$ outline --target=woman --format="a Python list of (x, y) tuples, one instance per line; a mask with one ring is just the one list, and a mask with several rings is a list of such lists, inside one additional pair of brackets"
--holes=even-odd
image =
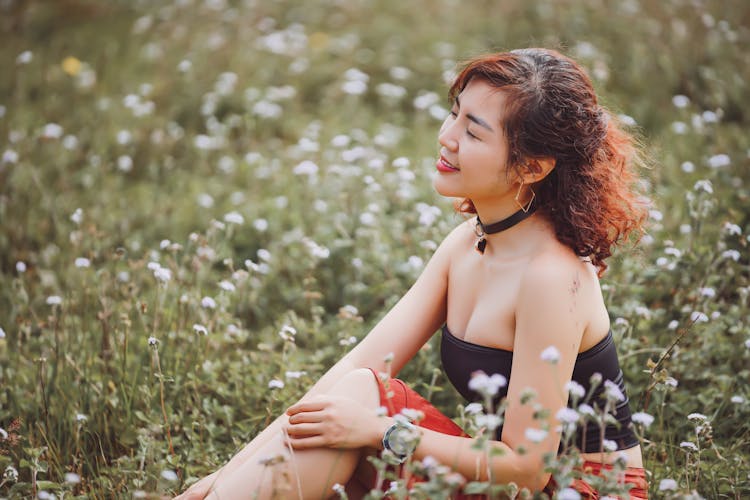
[[(439, 132), (440, 152), (433, 186), (442, 195), (463, 200), (458, 210), (477, 216), (459, 225), (443, 241), (414, 285), (358, 346), (330, 369), (299, 402), (291, 407), (220, 470), (197, 483), (179, 498), (239, 498), (259, 494), (258, 498), (326, 498), (335, 482), (344, 485), (350, 497), (356, 498), (374, 486), (373, 474), (366, 457), (387, 448), (400, 459), (433, 457), (470, 480), (515, 484), (540, 491), (552, 480), (543, 465), (543, 457), (558, 450), (561, 440), (556, 413), (569, 404), (568, 387), (590, 389), (594, 372), (609, 381), (596, 387), (595, 397), (604, 392), (616, 405), (616, 425), (608, 425), (602, 437), (596, 425), (581, 426), (575, 439), (589, 470), (596, 471), (620, 457), (625, 458), (631, 497), (646, 497), (641, 451), (630, 425), (630, 415), (598, 279), (613, 246), (642, 225), (645, 209), (634, 190), (637, 153), (631, 139), (599, 105), (590, 81), (578, 64), (553, 50), (525, 49), (473, 59), (451, 86), (452, 110)], [(398, 372), (442, 325), (442, 363), (451, 382), (468, 398), (477, 399), (480, 384), (468, 382), (478, 369), (495, 376), (496, 400), (505, 395), (504, 422), (489, 445), (502, 453), (491, 455), (472, 446), (474, 440), (397, 380), (382, 380), (374, 372)], [(418, 445), (402, 438), (416, 430), (394, 417), (405, 405), (422, 410), (427, 416), (417, 425)], [(574, 485), (583, 494), (598, 495), (580, 480)], [(549, 409), (549, 417), (535, 418), (535, 407)], [(272, 469), (263, 465), (275, 459), (281, 462)], [(531, 390), (534, 404), (522, 402)], [(388, 417), (377, 414), (380, 407), (388, 408)]]

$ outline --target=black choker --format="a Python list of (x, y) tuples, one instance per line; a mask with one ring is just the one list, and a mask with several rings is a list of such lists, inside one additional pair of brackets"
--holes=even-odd
[(488, 225), (484, 225), (478, 215), (475, 229), (475, 233), (479, 239), (476, 243), (475, 248), (480, 254), (484, 253), (487, 242), (485, 235), (498, 233), (508, 229), (519, 223), (529, 217), (536, 211), (537, 205), (533, 204), (525, 212), (522, 208), (508, 217), (502, 220)]

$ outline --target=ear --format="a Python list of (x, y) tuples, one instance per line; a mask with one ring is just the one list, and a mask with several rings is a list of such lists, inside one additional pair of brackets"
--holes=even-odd
[(530, 158), (526, 161), (524, 170), (520, 175), (525, 184), (533, 184), (542, 180), (553, 170), (556, 165), (556, 159), (551, 157), (545, 157), (543, 158)]

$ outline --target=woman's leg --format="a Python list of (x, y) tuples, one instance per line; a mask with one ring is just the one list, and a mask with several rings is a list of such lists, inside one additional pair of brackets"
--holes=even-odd
[[(297, 451), (289, 450), (284, 443), (280, 424), (272, 432), (270, 427), (261, 434), (271, 431), (262, 444), (252, 451), (240, 465), (232, 470), (223, 471), (216, 480), (208, 499), (216, 500), (256, 498), (262, 500), (275, 498), (284, 499), (325, 499), (332, 495), (332, 486), (337, 483), (348, 484), (361, 460), (367, 453), (363, 450), (340, 450), (323, 448)], [(351, 398), (375, 410), (381, 403), (377, 383), (371, 371), (366, 369), (358, 369), (346, 374), (328, 393)], [(281, 421), (286, 422), (286, 417), (282, 416)]]

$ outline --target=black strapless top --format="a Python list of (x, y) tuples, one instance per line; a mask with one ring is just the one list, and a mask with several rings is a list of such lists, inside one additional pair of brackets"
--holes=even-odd
[[(599, 406), (603, 408), (604, 381), (609, 380), (616, 385), (625, 397), (617, 403), (613, 416), (617, 422), (605, 426), (604, 439), (616, 442), (619, 450), (635, 447), (639, 442), (631, 428), (631, 415), (628, 400), (611, 330), (599, 343), (577, 356), (571, 379), (581, 385), (588, 395), (591, 388), (591, 378), (596, 373), (601, 375), (602, 381), (586, 401), (579, 400), (579, 404), (585, 402), (595, 408)], [(461, 395), (469, 401), (482, 402), (482, 397), (468, 387), (472, 372), (483, 371), (488, 375), (501, 374), (510, 382), (513, 352), (471, 343), (454, 336), (445, 325), (442, 330), (441, 349), (441, 358), (444, 370), (448, 378)], [(579, 425), (576, 431), (575, 443), (582, 452), (601, 452), (600, 426), (595, 422), (588, 421), (585, 426)], [(496, 398), (495, 404), (507, 395), (507, 385), (501, 388)], [(502, 426), (496, 431), (496, 439), (500, 439), (502, 432)]]

